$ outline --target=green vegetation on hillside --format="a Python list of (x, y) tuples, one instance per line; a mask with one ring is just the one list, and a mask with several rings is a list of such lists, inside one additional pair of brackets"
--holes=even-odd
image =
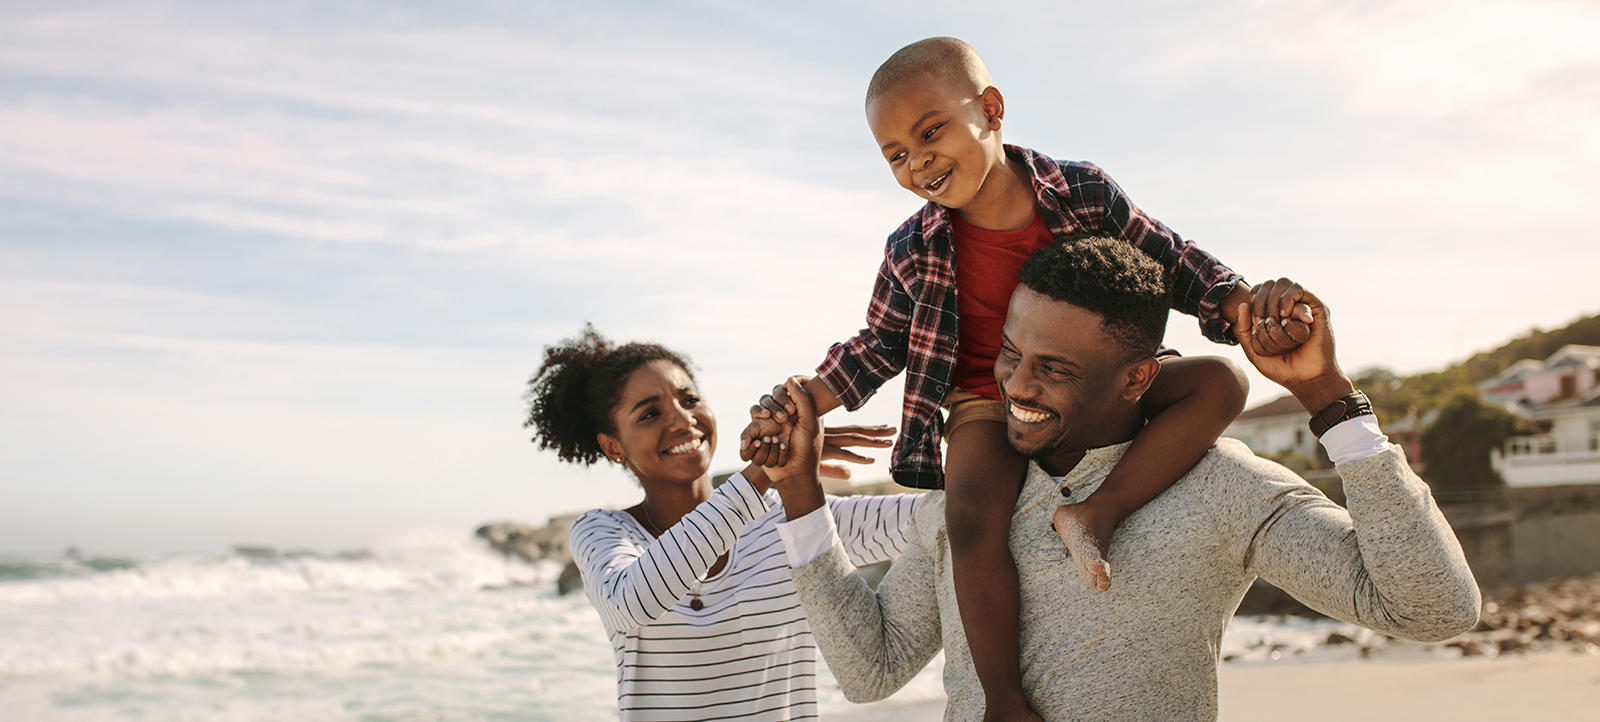
[(1356, 376), (1355, 384), (1369, 395), (1376, 409), (1381, 423), (1388, 424), (1411, 417), (1422, 418), (1435, 409), (1442, 410), (1454, 397), (1463, 393), (1476, 394), (1475, 384), (1496, 375), (1517, 361), (1524, 359), (1544, 360), (1564, 346), (1571, 344), (1600, 346), (1600, 314), (1580, 318), (1563, 328), (1547, 331), (1536, 329), (1493, 350), (1478, 353), (1443, 370), (1400, 377), (1388, 369), (1379, 367), (1363, 371)]
[(1536, 329), (1491, 351), (1481, 352), (1443, 370), (1401, 377), (1381, 366), (1356, 374), (1355, 384), (1370, 396), (1381, 424), (1392, 429), (1407, 429), (1414, 435), (1417, 427), (1438, 412), (1420, 438), (1424, 475), (1432, 485), (1456, 488), (1490, 487), (1501, 482), (1489, 465), (1489, 451), (1500, 446), (1508, 437), (1536, 433), (1537, 427), (1525, 419), (1479, 401), (1475, 385), (1500, 373), (1521, 359), (1543, 360), (1568, 344), (1600, 346), (1600, 314), (1583, 317), (1562, 328), (1549, 331)]

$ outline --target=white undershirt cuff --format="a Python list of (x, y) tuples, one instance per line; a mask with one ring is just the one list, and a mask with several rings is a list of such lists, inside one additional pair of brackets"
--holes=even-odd
[(1374, 415), (1366, 414), (1336, 424), (1323, 434), (1320, 441), (1326, 450), (1330, 459), (1336, 466), (1366, 458), (1388, 450), (1400, 447), (1389, 441), (1381, 431)]
[(791, 569), (803, 566), (831, 549), (837, 539), (836, 523), (829, 507), (825, 504), (816, 510), (796, 519), (775, 524), (781, 538)]

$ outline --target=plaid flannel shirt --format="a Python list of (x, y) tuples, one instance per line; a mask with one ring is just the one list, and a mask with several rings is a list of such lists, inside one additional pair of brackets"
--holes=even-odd
[[(913, 488), (943, 488), (941, 445), (943, 420), (939, 412), (957, 361), (957, 295), (953, 237), (947, 209), (931, 201), (889, 236), (867, 314), (867, 327), (849, 340), (832, 346), (816, 374), (848, 410), (858, 410), (882, 384), (903, 370), (906, 374), (901, 432), (891, 455), (891, 472), (896, 483)], [(1118, 186), (1099, 168), (1087, 162), (1059, 162), (1034, 151), (1007, 145), (1008, 158), (1027, 164), (1042, 217), (1056, 239), (1087, 232), (1123, 239), (1165, 266), (1174, 309), (1199, 318), (1203, 334), (1215, 342), (1235, 344), (1218, 306), (1242, 277), (1134, 206)]]

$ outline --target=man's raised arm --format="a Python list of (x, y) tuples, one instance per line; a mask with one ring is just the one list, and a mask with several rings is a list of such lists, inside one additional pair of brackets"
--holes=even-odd
[[(1423, 482), (1410, 470), (1400, 449), (1384, 438), (1369, 407), (1337, 365), (1328, 311), (1318, 298), (1306, 295), (1313, 314), (1312, 337), (1292, 353), (1274, 357), (1262, 356), (1253, 336), (1279, 332), (1272, 318), (1239, 324), (1241, 346), (1252, 363), (1268, 378), (1285, 386), (1313, 417), (1313, 424), (1343, 480), (1348, 512), (1317, 495), (1289, 490), (1265, 502), (1257, 517), (1259, 524), (1246, 552), (1250, 570), (1321, 612), (1385, 633), (1428, 642), (1446, 639), (1468, 631), (1477, 623), (1481, 596), (1457, 540)], [(1241, 309), (1241, 318), (1250, 319), (1248, 309)]]
[(933, 557), (926, 543), (933, 536), (917, 526), (942, 520), (942, 505), (920, 502), (912, 523), (913, 542), (895, 563), (874, 593), (850, 562), (838, 538), (834, 520), (824, 500), (817, 474), (823, 450), (822, 430), (810, 398), (793, 379), (787, 385), (796, 409), (788, 464), (767, 470), (782, 498), (789, 521), (777, 526), (791, 564), (794, 582), (823, 656), (851, 702), (870, 702), (889, 696), (921, 671), (942, 646)]

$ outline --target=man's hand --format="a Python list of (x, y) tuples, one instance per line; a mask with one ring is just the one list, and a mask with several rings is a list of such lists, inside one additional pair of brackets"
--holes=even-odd
[[(1310, 337), (1311, 310), (1305, 299), (1307, 293), (1301, 285), (1286, 278), (1280, 278), (1252, 288), (1242, 282), (1223, 300), (1226, 316), (1230, 310), (1236, 339), (1243, 343), (1245, 333), (1253, 334), (1257, 351), (1267, 356), (1279, 356), (1297, 348)], [(1240, 303), (1249, 303), (1254, 317), (1237, 309)]]
[(1249, 361), (1266, 377), (1288, 389), (1309, 413), (1315, 414), (1334, 401), (1354, 391), (1354, 386), (1338, 365), (1328, 309), (1319, 299), (1308, 291), (1300, 288), (1299, 297), (1305, 304), (1309, 318), (1309, 337), (1295, 349), (1280, 355), (1270, 354), (1265, 344), (1267, 334), (1262, 329), (1270, 319), (1258, 319), (1248, 304), (1240, 304), (1238, 308), (1240, 322), (1235, 328), (1241, 347)]
[(740, 435), (740, 456), (742, 460), (749, 461), (765, 467), (781, 466), (788, 461), (787, 445), (791, 427), (787, 422), (796, 411), (796, 406), (786, 390), (784, 383), (772, 388), (772, 393), (763, 396), (750, 409), (751, 422)]
[[(767, 474), (780, 486), (786, 481), (795, 480), (803, 484), (808, 478), (815, 483), (824, 447), (822, 428), (810, 398), (801, 388), (798, 378), (792, 377), (784, 383), (795, 409), (791, 419), (792, 429), (786, 449), (788, 458), (781, 464), (768, 467)], [(839, 449), (840, 458), (847, 458), (844, 454), (852, 454)]]

